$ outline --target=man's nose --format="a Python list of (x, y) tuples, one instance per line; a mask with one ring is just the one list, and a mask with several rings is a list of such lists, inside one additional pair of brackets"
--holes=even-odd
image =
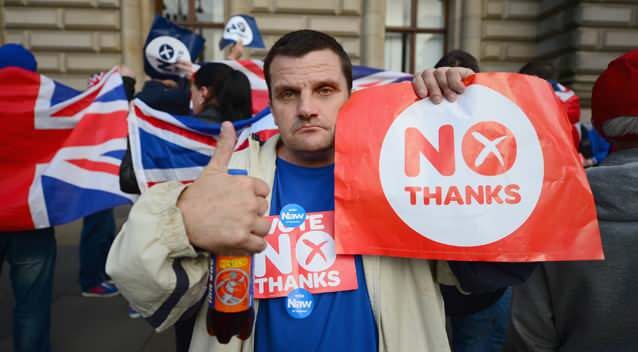
[(300, 118), (308, 119), (316, 116), (317, 114), (316, 103), (311, 92), (304, 91), (300, 96), (298, 107), (298, 114)]

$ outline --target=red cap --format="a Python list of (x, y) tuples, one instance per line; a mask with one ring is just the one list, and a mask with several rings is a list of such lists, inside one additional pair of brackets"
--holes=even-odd
[(614, 139), (619, 139), (636, 138), (638, 135), (625, 135), (620, 138), (617, 136), (607, 136), (604, 132), (603, 128), (604, 123), (616, 117), (624, 116), (638, 118), (638, 49), (630, 52), (612, 61), (599, 77), (594, 86), (592, 94), (592, 122), (597, 131), (606, 137)]

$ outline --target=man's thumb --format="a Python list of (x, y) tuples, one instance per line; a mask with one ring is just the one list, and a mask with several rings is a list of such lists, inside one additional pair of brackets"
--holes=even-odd
[(210, 169), (215, 169), (221, 171), (226, 171), (234, 149), (237, 139), (235, 129), (232, 123), (226, 121), (222, 123), (220, 135), (217, 141), (217, 146), (207, 168)]

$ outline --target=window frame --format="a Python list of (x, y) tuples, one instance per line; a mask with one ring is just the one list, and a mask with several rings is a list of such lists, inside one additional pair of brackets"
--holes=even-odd
[[(408, 59), (408, 72), (415, 73), (416, 49), (416, 38), (417, 34), (439, 34), (443, 35), (443, 41), (444, 45), (443, 50), (443, 54), (448, 51), (447, 35), (449, 7), (449, 0), (442, 0), (443, 4), (443, 24), (441, 28), (427, 27), (418, 27), (417, 19), (418, 9), (418, 0), (411, 0), (411, 9), (410, 22), (408, 26), (385, 26), (385, 33), (398, 33), (402, 35), (402, 42), (408, 44), (402, 46), (402, 70), (404, 70), (405, 57), (406, 51), (411, 55)], [(406, 40), (406, 35), (408, 39)]]
[[(196, 11), (196, 0), (186, 0), (188, 8), (185, 20), (171, 21), (180, 26), (188, 28), (201, 35), (204, 35), (203, 30), (206, 29), (219, 29), (223, 31), (226, 22), (200, 21), (197, 20)], [(162, 16), (162, 8), (165, 0), (154, 0), (154, 14)], [(227, 2), (224, 0), (224, 21), (226, 20)], [(202, 51), (199, 56), (199, 60), (203, 59), (204, 51)]]
[[(186, 17), (186, 21), (181, 20), (179, 21), (173, 21), (178, 25), (190, 28), (196, 30), (206, 28), (210, 28), (223, 29), (225, 24), (224, 22), (214, 22), (210, 21), (202, 22), (197, 20), (196, 12), (196, 0), (186, 0), (188, 4), (188, 12)], [(155, 14), (161, 15), (164, 0), (154, 0), (154, 6)]]

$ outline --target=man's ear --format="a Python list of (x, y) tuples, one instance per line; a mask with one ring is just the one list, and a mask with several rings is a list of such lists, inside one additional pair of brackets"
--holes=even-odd
[(205, 101), (209, 99), (211, 97), (209, 96), (210, 92), (207, 86), (203, 86), (197, 89), (201, 90), (200, 91), (204, 100)]

